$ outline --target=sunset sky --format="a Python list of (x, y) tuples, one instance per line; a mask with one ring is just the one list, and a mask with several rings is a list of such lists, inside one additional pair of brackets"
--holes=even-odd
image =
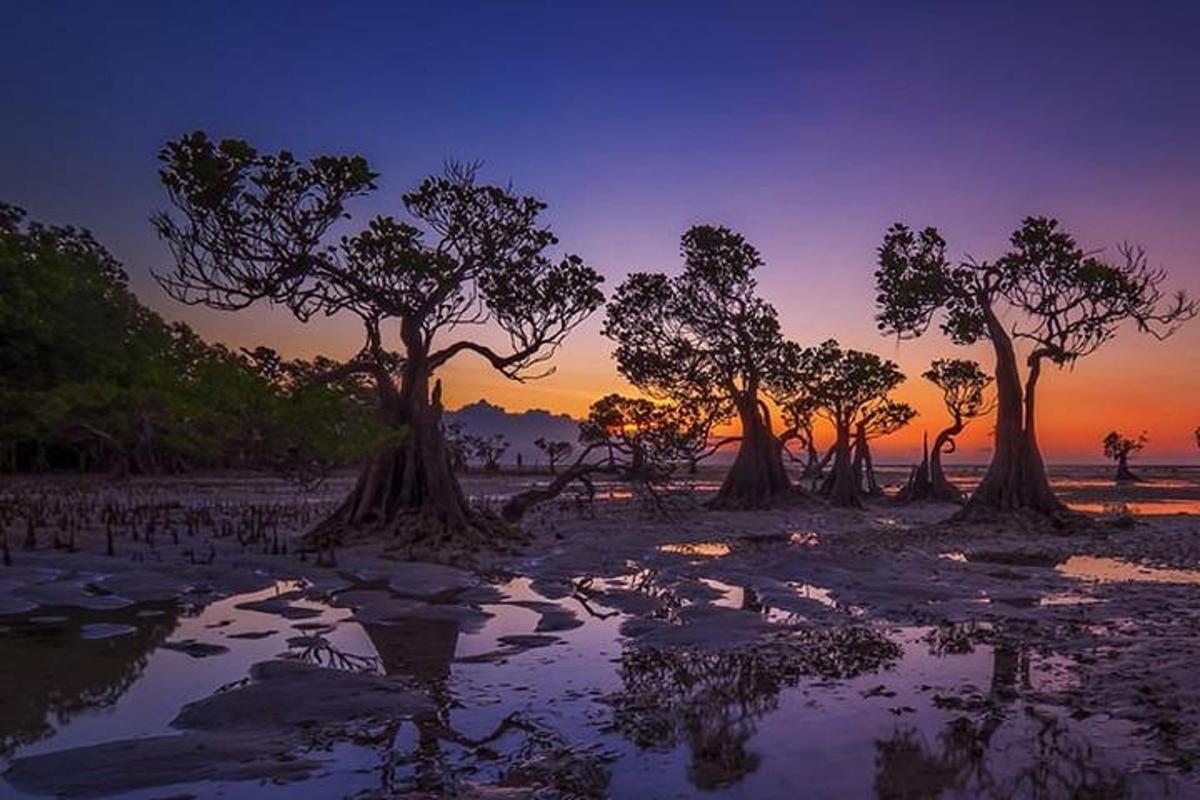
[[(154, 155), (165, 140), (195, 129), (305, 156), (329, 152), (362, 153), (382, 176), (378, 193), (352, 209), (358, 221), (378, 212), (400, 213), (399, 194), (450, 157), (486, 160), (485, 177), (543, 197), (562, 244), (602, 271), (611, 290), (631, 270), (679, 270), (678, 237), (692, 223), (722, 222), (744, 233), (765, 255), (761, 292), (777, 306), (788, 335), (805, 344), (831, 337), (896, 359), (912, 377), (899, 396), (916, 403), (922, 415), (908, 430), (879, 445), (883, 460), (912, 458), (923, 432), (945, 422), (939, 399), (918, 376), (932, 358), (965, 353), (936, 334), (904, 344), (878, 336), (873, 320), (874, 249), (892, 221), (939, 225), (956, 255), (995, 256), (1025, 214), (1057, 215), (1087, 248), (1112, 248), (1126, 238), (1146, 246), (1153, 264), (1170, 269), (1172, 284), (1200, 294), (1200, 11), (1192, 4), (927, 4), (921, 12), (871, 4), (640, 3), (511, 2), (385, 4), (207, 3), (130, 4), (33, 2), (8, 5), (0, 32), (0, 199), (23, 206), (38, 220), (88, 227), (126, 264), (139, 297), (169, 318), (187, 320), (207, 338), (237, 346), (265, 343), (292, 355), (348, 356), (359, 348), (359, 330), (350, 319), (300, 326), (283, 312), (230, 314), (182, 307), (167, 299), (148, 274), (168, 261), (146, 218), (165, 204)], [(1165, 344), (1128, 330), (1098, 354), (1044, 380), (1039, 435), (1051, 461), (1093, 460), (1108, 429), (1150, 433), (1145, 462), (1200, 459), (1191, 431), (1200, 423), (1200, 324), (1197, 320)], [(605, 391), (623, 389), (595, 317), (559, 353), (557, 374), (536, 383), (514, 385), (465, 356), (443, 374), (449, 406), (485, 398), (514, 410), (536, 407), (578, 414)], [(963, 443), (958, 458), (985, 461), (989, 424), (980, 421)], [(990, 368), (990, 353), (973, 351)]]

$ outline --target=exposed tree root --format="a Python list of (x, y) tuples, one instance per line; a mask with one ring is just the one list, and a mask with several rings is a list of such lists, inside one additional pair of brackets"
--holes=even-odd
[(332, 514), (303, 536), (300, 544), (303, 549), (320, 553), (356, 541), (383, 541), (390, 551), (406, 559), (441, 561), (463, 561), (484, 550), (506, 550), (527, 540), (526, 534), (493, 514), (471, 507), (461, 490), (437, 441), (423, 441), (425, 437), (417, 436), (403, 443), (380, 452), (362, 471), (354, 489)]

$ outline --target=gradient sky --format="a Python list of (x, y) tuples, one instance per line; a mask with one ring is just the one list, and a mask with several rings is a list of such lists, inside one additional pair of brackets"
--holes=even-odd
[[(146, 219), (166, 202), (156, 177), (155, 153), (165, 140), (200, 127), (215, 137), (245, 137), (263, 149), (363, 153), (382, 176), (379, 193), (356, 208), (356, 216), (399, 210), (399, 194), (449, 157), (485, 159), (486, 176), (543, 196), (564, 245), (601, 269), (612, 287), (630, 270), (678, 270), (678, 235), (692, 223), (720, 222), (740, 230), (765, 253), (761, 291), (777, 305), (789, 335), (807, 344), (830, 336), (896, 358), (913, 377), (901, 394), (923, 412), (916, 425), (879, 446), (885, 458), (911, 458), (923, 430), (944, 422), (940, 404), (917, 376), (932, 357), (964, 353), (936, 335), (904, 345), (877, 336), (872, 319), (873, 250), (894, 220), (941, 226), (955, 253), (995, 256), (1023, 215), (1055, 214), (1090, 248), (1137, 240), (1181, 287), (1200, 293), (1200, 6), (1143, 4), (941, 3), (901, 9), (899, 4), (836, 4), (483, 2), (302, 4), (301, 3), (11, 3), (0, 28), (0, 198), (26, 207), (36, 219), (87, 226), (126, 264), (140, 298), (170, 318), (185, 319), (210, 339), (237, 345), (267, 343), (291, 355), (349, 355), (359, 347), (358, 328), (348, 320), (300, 327), (282, 313), (226, 314), (179, 307), (148, 278), (168, 257)], [(1044, 380), (1039, 435), (1052, 460), (1092, 459), (1106, 430), (1150, 431), (1146, 461), (1195, 460), (1191, 431), (1200, 421), (1200, 322), (1163, 345), (1129, 331), (1102, 352)], [(595, 319), (562, 350), (557, 375), (535, 384), (513, 385), (466, 358), (443, 375), (451, 406), (486, 397), (512, 409), (540, 407), (580, 414), (599, 393), (622, 387)], [(978, 423), (959, 455), (983, 459), (989, 425)]]

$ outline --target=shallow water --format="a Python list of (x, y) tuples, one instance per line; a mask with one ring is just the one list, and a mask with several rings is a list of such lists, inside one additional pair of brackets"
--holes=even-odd
[[(167, 607), (145, 607), (60, 621), (9, 625), (0, 636), (0, 661), (22, 652), (21, 686), (6, 689), (6, 709), (20, 696), (26, 711), (16, 731), (7, 713), (3, 725), (8, 757), (20, 757), (119, 739), (165, 734), (181, 706), (245, 679), (252, 663), (283, 656), (346, 669), (382, 673), (424, 688), (439, 705), (444, 723), (466, 736), (480, 739), (515, 714), (539, 730), (536, 736), (513, 730), (491, 743), (498, 757), (482, 762), (471, 748), (424, 739), (412, 725), (404, 725), (389, 749), (402, 755), (388, 762), (389, 786), (400, 789), (456, 776), (490, 781), (534, 739), (547, 737), (607, 762), (611, 797), (671, 797), (788, 798), (799, 796), (961, 797), (1066, 796), (1077, 789), (1128, 791), (1127, 796), (1163, 796), (1166, 778), (1147, 773), (1124, 776), (1144, 755), (1127, 724), (1098, 717), (1075, 721), (1049, 699), (1073, 683), (1072, 663), (1050, 654), (1025, 651), (985, 627), (983, 637), (957, 629), (795, 626), (797, 615), (771, 612), (747, 589), (709, 578), (698, 587), (716, 596), (677, 604), (694, 609), (709, 603), (740, 620), (767, 618), (790, 645), (782, 650), (747, 646), (724, 651), (648, 648), (621, 637), (617, 594), (653, 593), (655, 601), (695, 591), (657, 584), (653, 572), (639, 571), (595, 581), (586, 606), (577, 599), (549, 600), (521, 578), (496, 585), (499, 596), (481, 601), (479, 610), (491, 615), (482, 625), (365, 625), (351, 619), (351, 610), (296, 596), (296, 583), (222, 599), (197, 611)], [(148, 788), (120, 795), (129, 798), (160, 797), (185, 790), (201, 797), (338, 797), (382, 785), (385, 761), (377, 749), (339, 741), (319, 754), (323, 767), (304, 783), (278, 787), (249, 782), (219, 782)], [(582, 625), (545, 634), (553, 642), (516, 650), (503, 639), (534, 635), (548, 603), (577, 614)], [(89, 641), (81, 635), (87, 625), (130, 625), (134, 632)], [(837, 600), (823, 587), (795, 584), (791, 589), (823, 606), (838, 608)], [(189, 642), (229, 648), (201, 658), (163, 645)], [(282, 597), (290, 609), (287, 616), (243, 606)], [(51, 656), (71, 667), (38, 675), (30, 660)], [(0, 783), (0, 794), (15, 796), (13, 787)]]
[(1071, 509), (1089, 514), (1112, 515), (1128, 514), (1153, 516), (1182, 514), (1195, 515), (1200, 514), (1200, 500), (1184, 499), (1134, 500), (1127, 501), (1101, 502), (1090, 502), (1072, 501), (1067, 503)]
[(1114, 582), (1139, 582), (1177, 584), (1200, 584), (1200, 570), (1191, 570), (1154, 567), (1120, 559), (1081, 555), (1076, 555), (1067, 559), (1056, 567), (1057, 572), (1067, 577), (1082, 580), (1107, 583)]

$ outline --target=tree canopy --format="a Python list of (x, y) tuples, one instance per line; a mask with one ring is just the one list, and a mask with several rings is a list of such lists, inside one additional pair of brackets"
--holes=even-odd
[(829, 339), (817, 346), (804, 349), (794, 372), (778, 385), (777, 397), (788, 418), (801, 419), (806, 413), (822, 416), (834, 428), (836, 437), (833, 468), (822, 490), (836, 506), (859, 506), (862, 481), (856, 480), (853, 448), (858, 450), (860, 468), (867, 469), (867, 440), (892, 433), (909, 422), (916, 412), (910, 405), (894, 400), (889, 394), (906, 379), (897, 364), (872, 353), (842, 348), (836, 340)]

